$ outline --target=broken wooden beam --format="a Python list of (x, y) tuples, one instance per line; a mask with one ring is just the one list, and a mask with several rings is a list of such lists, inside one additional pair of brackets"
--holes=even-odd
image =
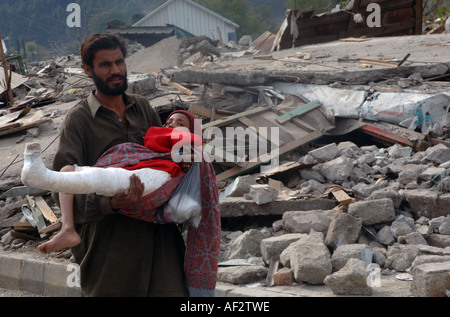
[(158, 75), (158, 74), (153, 72), (152, 75), (155, 77), (160, 79), (161, 83), (165, 85), (170, 86), (177, 89), (185, 94), (189, 96), (193, 96), (193, 92), (180, 84), (172, 82), (170, 79), (163, 75)]
[(302, 105), (296, 109), (293, 110), (276, 118), (277, 122), (281, 124), (283, 124), (295, 117), (300, 116), (308, 112), (321, 106), (322, 106), (322, 103), (318, 101), (314, 101), (307, 104), (303, 105)]
[(393, 144), (399, 143), (400, 144), (412, 147), (414, 148), (414, 143), (404, 136), (398, 135), (371, 125), (366, 125), (360, 128), (361, 131), (370, 135), (378, 138), (382, 140), (387, 141)]

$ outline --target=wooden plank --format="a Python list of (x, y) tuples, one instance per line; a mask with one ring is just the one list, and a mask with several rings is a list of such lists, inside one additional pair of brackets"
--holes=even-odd
[(42, 119), (35, 122), (25, 125), (21, 125), (2, 131), (0, 131), (0, 136), (5, 135), (16, 132), (32, 128), (47, 123), (52, 122), (52, 119)]
[(221, 127), (232, 123), (238, 121), (241, 117), (245, 117), (258, 114), (262, 112), (264, 112), (271, 109), (270, 107), (258, 107), (253, 109), (252, 109), (238, 114), (222, 118), (223, 119), (216, 120), (206, 124), (202, 125), (202, 129), (204, 130), (211, 127)]
[(347, 205), (355, 201), (356, 201), (356, 199), (349, 196), (344, 190), (340, 189), (336, 190), (333, 190), (332, 193), (333, 195), (339, 203), (346, 205)]
[[(29, 208), (33, 216), (34, 222), (35, 220), (36, 227), (39, 231), (43, 229), (47, 226), (45, 222), (45, 219), (41, 212), (39, 208), (37, 208), (36, 204), (33, 198), (33, 197), (27, 195), (28, 205)], [(41, 238), (45, 237), (45, 234), (40, 234)]]
[(42, 196), (33, 197), (36, 204), (37, 208), (39, 208), (44, 218), (52, 224), (56, 223), (58, 220), (52, 209), (51, 209), (43, 198)]
[(50, 225), (41, 230), (39, 230), (39, 234), (48, 234), (58, 230), (61, 228), (62, 224), (60, 221), (57, 221), (57, 222)]
[(246, 168), (237, 167), (228, 169), (228, 170), (216, 176), (217, 181), (220, 181), (243, 174), (255, 168), (260, 166), (265, 163), (270, 162), (270, 160), (275, 159), (276, 157), (284, 155), (300, 146), (312, 141), (322, 136), (325, 133), (321, 131), (315, 131), (303, 137), (289, 143), (279, 148), (278, 151), (272, 152), (270, 154), (264, 155), (260, 157), (258, 162), (249, 162)]
[(14, 222), (13, 227), (15, 231), (21, 231), (32, 232), (36, 231), (36, 228), (31, 224), (27, 221), (24, 221), (20, 222)]
[(393, 144), (399, 143), (407, 146), (414, 147), (414, 143), (407, 138), (390, 132), (373, 126), (371, 125), (366, 125), (358, 129), (360, 129), (363, 132), (389, 142)]
[[(211, 118), (212, 109), (209, 108), (196, 105), (191, 105), (189, 109), (190, 112), (197, 116), (199, 116), (207, 118)], [(227, 117), (227, 115), (221, 114), (216, 111), (214, 115), (216, 119), (221, 119)]]
[(156, 73), (152, 72), (152, 75), (157, 78), (160, 78), (161, 83), (165, 85), (170, 86), (177, 89), (178, 90), (189, 96), (193, 96), (193, 92), (185, 87), (177, 83), (172, 82), (170, 79), (165, 76), (161, 75), (159, 75)]
[(314, 101), (304, 105), (303, 105), (294, 110), (291, 111), (276, 118), (276, 121), (280, 123), (281, 124), (283, 124), (295, 117), (300, 116), (308, 112), (321, 106), (322, 106), (322, 103), (318, 101)]

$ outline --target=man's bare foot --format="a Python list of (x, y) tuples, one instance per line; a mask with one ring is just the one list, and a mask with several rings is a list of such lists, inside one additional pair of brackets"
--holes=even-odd
[(81, 239), (75, 230), (67, 231), (63, 231), (62, 229), (59, 233), (54, 236), (51, 240), (40, 245), (38, 247), (41, 253), (49, 253), (54, 252), (60, 250), (64, 248), (73, 247), (77, 245), (81, 242)]

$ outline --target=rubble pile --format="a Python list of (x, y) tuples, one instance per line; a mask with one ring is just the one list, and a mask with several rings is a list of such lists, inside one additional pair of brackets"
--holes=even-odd
[[(281, 196), (297, 197), (306, 196), (310, 199), (328, 194), (330, 188), (345, 188), (352, 200), (348, 203), (331, 209), (303, 211), (287, 211), (268, 228), (247, 228), (242, 231), (224, 232), (221, 258), (225, 267), (220, 269), (220, 280), (229, 283), (244, 284), (258, 282), (267, 283), (261, 276), (267, 277), (272, 262), (279, 261), (280, 269), (272, 274), (272, 285), (312, 284), (317, 285), (327, 284), (337, 295), (372, 295), (372, 289), (366, 282), (375, 264), (379, 273), (389, 275), (401, 272), (409, 273), (411, 278), (423, 269), (421, 265), (434, 263), (450, 265), (450, 217), (449, 213), (450, 194), (448, 169), (450, 165), (450, 148), (440, 144), (433, 146), (422, 152), (414, 152), (408, 147), (396, 145), (381, 149), (375, 145), (359, 147), (352, 142), (334, 143), (312, 150), (298, 161), (315, 165), (310, 168), (302, 169), (285, 180), (286, 187), (277, 193)], [(254, 176), (243, 176), (242, 186), (234, 186), (229, 196), (236, 191), (252, 200), (255, 196), (243, 192), (255, 190), (261, 193), (260, 186), (270, 186), (257, 184)], [(268, 195), (266, 190), (264, 204), (277, 199), (277, 195)], [(240, 266), (231, 266), (229, 261), (240, 259)], [(413, 296), (420, 295), (413, 288)], [(248, 265), (242, 267), (242, 260)], [(233, 275), (226, 273), (233, 270)]]

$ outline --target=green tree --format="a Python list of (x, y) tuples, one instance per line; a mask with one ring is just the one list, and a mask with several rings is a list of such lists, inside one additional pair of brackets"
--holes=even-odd
[(262, 5), (255, 8), (253, 7), (250, 9), (248, 8), (245, 0), (196, 0), (197, 3), (215, 12), (232, 21), (240, 26), (237, 30), (237, 39), (244, 35), (250, 35), (254, 38), (260, 35), (265, 31), (275, 31), (275, 26), (270, 23), (270, 9), (268, 6)]
[(317, 13), (325, 12), (330, 10), (336, 6), (341, 1), (337, 0), (331, 0), (333, 1), (327, 0), (285, 0), (284, 3), (285, 7), (289, 9), (296, 9), (300, 11), (300, 12), (310, 10), (314, 10), (316, 14)]

